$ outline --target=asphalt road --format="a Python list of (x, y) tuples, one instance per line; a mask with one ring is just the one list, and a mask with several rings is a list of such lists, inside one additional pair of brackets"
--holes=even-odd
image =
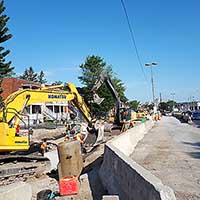
[(200, 129), (198, 125), (192, 124), (182, 123), (174, 117), (170, 117), (166, 116), (168, 117), (163, 117), (161, 121), (157, 122), (153, 128), (144, 138), (137, 146), (134, 152), (131, 156), (135, 161), (150, 171), (155, 175), (161, 179), (163, 183), (169, 186), (173, 189), (178, 200), (195, 200), (200, 199)]
[(200, 120), (194, 120), (188, 123), (191, 124), (189, 125), (196, 127), (196, 128), (200, 128)]

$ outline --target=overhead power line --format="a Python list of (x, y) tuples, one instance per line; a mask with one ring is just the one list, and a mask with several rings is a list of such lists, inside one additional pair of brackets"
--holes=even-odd
[(127, 10), (126, 11), (126, 7), (125, 4), (123, 0), (119, 0), (121, 1), (121, 4), (123, 8), (126, 18), (129, 30), (131, 35), (131, 39), (133, 43), (133, 45), (135, 49), (136, 55), (141, 69), (144, 77), (147, 82), (148, 82), (148, 81), (145, 74), (143, 67), (143, 66), (138, 50), (136, 43), (136, 42), (133, 30), (131, 26)]

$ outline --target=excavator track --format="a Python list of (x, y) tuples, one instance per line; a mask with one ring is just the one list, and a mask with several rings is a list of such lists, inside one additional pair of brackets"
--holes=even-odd
[(0, 180), (4, 185), (3, 181), (4, 179), (8, 179), (10, 177), (21, 176), (35, 174), (40, 168), (40, 171), (44, 171), (47, 170), (50, 164), (49, 159), (45, 157), (37, 155), (0, 155)]

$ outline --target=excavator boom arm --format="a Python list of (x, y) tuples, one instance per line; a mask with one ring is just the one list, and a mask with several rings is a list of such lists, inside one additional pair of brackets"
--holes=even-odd
[(103, 85), (104, 82), (112, 94), (116, 101), (116, 107), (117, 109), (115, 122), (117, 123), (115, 124), (120, 124), (120, 112), (121, 104), (122, 104), (118, 93), (114, 87), (113, 83), (112, 82), (112, 81), (108, 75), (104, 70), (100, 75), (96, 82), (95, 83), (91, 91), (92, 91), (93, 95), (94, 98), (95, 96), (95, 99), (98, 95), (96, 93), (99, 88)]
[[(70, 91), (57, 90), (53, 89), (44, 88), (31, 90), (31, 89), (20, 90), (10, 95), (4, 102), (6, 110), (6, 117), (5, 121), (8, 123), (12, 120), (16, 113), (12, 112), (13, 108), (18, 114), (21, 114), (26, 106), (36, 103), (41, 103), (46, 102), (44, 103), (55, 102), (62, 102), (73, 101), (73, 102), (78, 109), (83, 115), (86, 120), (90, 123), (92, 119), (90, 115), (90, 113), (89, 109), (85, 103), (83, 99), (78, 92), (76, 88), (72, 83), (68, 83), (68, 87)], [(0, 117), (3, 118), (3, 113), (1, 110), (0, 115)]]

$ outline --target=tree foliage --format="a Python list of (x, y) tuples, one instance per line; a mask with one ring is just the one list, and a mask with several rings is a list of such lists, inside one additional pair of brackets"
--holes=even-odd
[(62, 85), (63, 83), (63, 81), (56, 81), (52, 84), (55, 85)]
[(32, 67), (27, 68), (29, 69), (25, 69), (24, 73), (18, 77), (21, 79), (23, 79), (29, 81), (37, 82), (38, 81), (37, 76), (39, 75), (35, 72), (34, 71)]
[[(12, 36), (13, 35), (8, 33), (9, 29), (6, 27), (7, 21), (8, 23), (9, 18), (8, 16), (4, 14), (5, 9), (6, 9), (4, 5), (4, 1), (1, 1), (0, 4), (0, 44), (4, 43), (12, 37)], [(10, 50), (5, 50), (5, 48), (1, 46), (0, 47), (0, 82), (1, 82), (3, 78), (7, 76), (10, 72), (11, 73), (14, 68), (15, 67), (11, 67), (11, 61), (7, 62), (6, 61), (5, 57), (10, 53)], [(0, 92), (2, 92), (2, 88), (1, 87)]]
[(8, 72), (5, 76), (4, 74), (3, 78), (7, 78), (16, 77), (16, 73), (14, 71), (10, 71), (12, 72)]
[(176, 106), (176, 102), (172, 100), (170, 100), (166, 102), (162, 102), (159, 104), (159, 108), (162, 112), (167, 111), (171, 111), (169, 112), (173, 111), (173, 107)]
[(40, 72), (37, 77), (39, 83), (43, 84), (47, 82), (46, 78), (45, 80), (45, 75), (43, 71), (40, 71)]
[(143, 106), (149, 113), (152, 109), (153, 111), (154, 104), (152, 103), (147, 103), (143, 104)]
[[(107, 65), (103, 58), (93, 55), (87, 57), (84, 63), (80, 65), (80, 68), (82, 72), (82, 75), (78, 77), (81, 82), (84, 86), (83, 88), (84, 94), (84, 98), (87, 102), (91, 102), (92, 99), (91, 94), (91, 90), (92, 88), (102, 71), (106, 71), (110, 77), (113, 83), (115, 88), (119, 94), (121, 99), (126, 101), (127, 99), (125, 96), (124, 91), (125, 93), (125, 87), (121, 80), (114, 76), (114, 73), (111, 67), (112, 66), (107, 66)], [(100, 105), (90, 103), (90, 106), (93, 114), (97, 116), (101, 116), (106, 114), (115, 104), (115, 100), (112, 95), (110, 91), (106, 86), (104, 83), (99, 89), (97, 94), (101, 97), (105, 99)]]
[(135, 111), (139, 110), (138, 109), (138, 105), (139, 107), (140, 102), (136, 100), (133, 100), (128, 102), (130, 106), (130, 108), (134, 110)]
[(31, 67), (27, 68), (26, 68), (22, 75), (19, 76), (20, 79), (24, 79), (25, 80), (34, 82), (38, 82), (42, 84), (47, 82), (45, 78), (45, 75), (43, 71), (38, 72), (40, 73), (35, 72), (33, 68)]

